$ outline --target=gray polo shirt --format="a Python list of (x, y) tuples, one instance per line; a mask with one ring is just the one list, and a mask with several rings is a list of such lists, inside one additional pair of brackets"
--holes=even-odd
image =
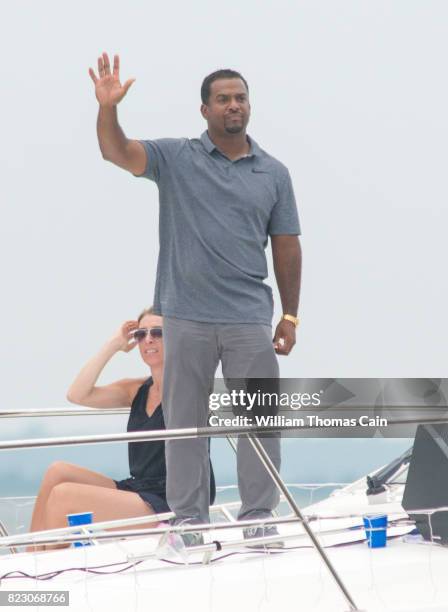
[(296, 205), (289, 172), (283, 164), (265, 152), (249, 136), (250, 151), (248, 155), (233, 162), (218, 150), (210, 139), (206, 131), (199, 139), (173, 138), (139, 141), (144, 145), (147, 155), (147, 166), (142, 175), (158, 185), (160, 206), (159, 227), (160, 248), (153, 308), (157, 314), (195, 321), (222, 323), (259, 323), (271, 325), (273, 310), (272, 290), (264, 281), (268, 274), (265, 250), (269, 235), (283, 234), (298, 235), (300, 230)]

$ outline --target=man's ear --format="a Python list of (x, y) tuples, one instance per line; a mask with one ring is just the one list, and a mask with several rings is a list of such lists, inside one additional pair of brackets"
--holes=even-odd
[(207, 119), (208, 117), (208, 112), (207, 114), (208, 108), (205, 104), (201, 104), (200, 111), (204, 119)]

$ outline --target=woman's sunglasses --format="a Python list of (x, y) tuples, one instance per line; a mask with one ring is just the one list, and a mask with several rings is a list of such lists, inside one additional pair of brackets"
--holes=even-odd
[(138, 328), (131, 334), (135, 341), (140, 342), (146, 338), (148, 334), (154, 339), (158, 339), (162, 338), (162, 327), (154, 327), (152, 328)]

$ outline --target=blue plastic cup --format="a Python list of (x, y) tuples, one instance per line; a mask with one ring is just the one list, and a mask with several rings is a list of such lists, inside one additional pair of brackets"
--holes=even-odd
[[(73, 526), (91, 524), (93, 519), (93, 512), (85, 512), (81, 513), (77, 513), (65, 515), (67, 516), (67, 521), (69, 526)], [(79, 547), (89, 545), (91, 545), (91, 542), (85, 541), (75, 541), (73, 543), (74, 547)], [(80, 531), (75, 533), (81, 533)]]
[(363, 519), (368, 544), (369, 548), (377, 548), (386, 546), (387, 538), (387, 515), (365, 515)]

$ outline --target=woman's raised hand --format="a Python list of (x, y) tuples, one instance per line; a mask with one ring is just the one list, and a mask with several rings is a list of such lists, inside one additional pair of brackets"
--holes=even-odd
[(107, 53), (103, 52), (102, 56), (98, 57), (98, 67), (99, 79), (96, 75), (93, 69), (89, 67), (89, 73), (95, 85), (95, 92), (97, 100), (101, 106), (112, 107), (118, 104), (126, 94), (135, 79), (129, 79), (122, 86), (119, 77), (119, 55), (114, 56), (113, 72), (111, 73), (110, 63)]
[(113, 336), (111, 340), (117, 351), (120, 350), (124, 352), (128, 352), (134, 348), (138, 343), (132, 336), (132, 332), (138, 329), (138, 323), (135, 319), (131, 321), (127, 321), (123, 323)]

